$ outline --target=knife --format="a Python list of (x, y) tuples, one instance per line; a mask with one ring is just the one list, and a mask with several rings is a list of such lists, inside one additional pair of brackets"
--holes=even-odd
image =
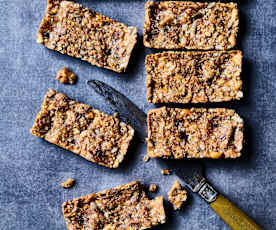
[[(190, 190), (197, 194), (208, 203), (213, 210), (234, 230), (262, 230), (259, 226), (240, 209), (232, 203), (212, 186), (203, 175), (203, 163), (197, 160), (184, 159), (182, 160), (159, 160), (160, 165), (164, 166), (173, 171)], [(89, 87), (93, 89), (97, 94), (101, 95), (104, 99), (112, 108), (115, 112), (119, 114), (121, 120), (131, 125), (135, 130), (142, 142), (145, 143), (147, 132), (147, 115), (141, 110), (125, 96), (110, 86), (98, 80), (89, 80), (87, 83)]]

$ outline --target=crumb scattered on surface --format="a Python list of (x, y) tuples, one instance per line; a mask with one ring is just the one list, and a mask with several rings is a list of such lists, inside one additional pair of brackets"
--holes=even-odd
[(150, 159), (151, 158), (147, 155), (146, 154), (143, 158), (144, 162), (148, 162)]
[(171, 173), (171, 170), (167, 169), (162, 169), (161, 172), (163, 175), (171, 175), (172, 171)]
[(176, 210), (180, 209), (182, 205), (187, 199), (187, 191), (182, 188), (178, 181), (179, 180), (176, 180), (173, 185), (171, 189), (168, 193), (168, 198), (169, 202), (173, 205), (174, 209), (175, 210)]
[(77, 76), (67, 68), (65, 67), (63, 68), (58, 71), (56, 79), (60, 81), (61, 83), (66, 84), (75, 84), (77, 79)]
[(60, 185), (64, 188), (69, 188), (73, 187), (74, 183), (75, 185), (75, 180), (72, 178), (70, 178), (68, 179)]
[(151, 184), (149, 187), (149, 191), (152, 192), (156, 192), (157, 188), (157, 185), (155, 184)]

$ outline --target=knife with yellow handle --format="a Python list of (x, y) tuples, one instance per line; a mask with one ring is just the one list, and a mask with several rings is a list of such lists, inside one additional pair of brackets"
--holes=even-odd
[[(249, 217), (241, 210), (216, 190), (206, 179), (203, 175), (203, 165), (202, 161), (198, 160), (184, 159), (186, 160), (163, 160), (157, 159), (158, 163), (164, 168), (164, 167), (174, 171), (181, 181), (185, 183), (187, 187), (204, 199), (217, 214), (234, 230), (261, 230), (261, 228)], [(112, 108), (114, 112), (119, 113), (120, 119), (125, 122), (130, 123), (143, 143), (147, 136), (146, 114), (142, 111), (126, 97), (116, 90), (103, 82), (95, 80), (89, 80), (87, 83), (95, 92), (102, 96), (105, 100)]]

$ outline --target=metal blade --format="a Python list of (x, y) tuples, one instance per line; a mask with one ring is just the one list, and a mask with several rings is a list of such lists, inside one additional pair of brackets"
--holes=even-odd
[(129, 124), (134, 128), (137, 133), (140, 140), (144, 143), (146, 142), (145, 140), (147, 136), (147, 117), (145, 113), (141, 110), (125, 96), (123, 95), (115, 89), (108, 85), (103, 82), (96, 80), (89, 80), (87, 83), (93, 90), (104, 98), (107, 103), (111, 106), (114, 111), (115, 112), (119, 114), (120, 120), (124, 121), (124, 122)]
[(159, 159), (158, 161), (161, 167), (166, 168), (171, 170), (189, 187), (193, 192), (197, 192), (203, 183), (206, 181), (203, 175), (203, 165), (201, 161), (197, 160), (190, 159), (166, 160), (161, 160)]

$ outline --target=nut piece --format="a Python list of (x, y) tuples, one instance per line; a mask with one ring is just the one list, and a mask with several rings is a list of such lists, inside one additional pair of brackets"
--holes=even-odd
[(31, 130), (31, 134), (38, 137), (43, 138), (47, 141), (77, 154), (88, 160), (110, 168), (117, 168), (124, 158), (126, 154), (131, 141), (134, 135), (134, 129), (118, 119), (103, 113), (98, 110), (94, 109), (88, 105), (75, 101), (65, 95), (50, 88), (44, 99), (41, 109), (36, 118), (33, 126)]
[(178, 181), (179, 180), (176, 180), (173, 185), (171, 189), (168, 193), (168, 198), (169, 202), (173, 205), (174, 209), (175, 210), (176, 210), (180, 209), (182, 205), (187, 199), (187, 191), (181, 188), (181, 186)]
[(75, 180), (72, 178), (70, 178), (68, 179), (60, 185), (64, 188), (69, 188), (73, 187), (74, 183), (75, 185)]
[(196, 103), (219, 102), (235, 100), (239, 100), (243, 97), (242, 88), (241, 72), (242, 70), (242, 52), (237, 50), (231, 51), (214, 51), (200, 52), (196, 51), (190, 52), (175, 52), (171, 51), (147, 55), (145, 64), (147, 76), (147, 101), (154, 103)]
[(61, 83), (66, 84), (75, 84), (77, 79), (77, 76), (67, 68), (65, 67), (61, 69), (60, 69), (57, 74), (56, 79), (60, 81)]
[(150, 110), (148, 114), (148, 139), (147, 154), (152, 158), (176, 159), (191, 158), (210, 158), (214, 159), (223, 158), (236, 158), (241, 156), (243, 145), (243, 132), (244, 124), (243, 120), (234, 110), (221, 108), (212, 108), (208, 109), (202, 108), (183, 109), (162, 107), (157, 109)]
[(149, 187), (149, 191), (152, 192), (156, 192), (157, 188), (157, 185), (155, 184), (151, 184)]
[(163, 205), (163, 197), (161, 196), (151, 200), (147, 197), (142, 184), (138, 181), (136, 181), (122, 186), (110, 189), (97, 193), (77, 198), (73, 200), (65, 202), (62, 207), (64, 216), (68, 230), (92, 229), (95, 230), (121, 230), (126, 229), (139, 230), (148, 229), (152, 227), (166, 222), (166, 217)]
[(171, 175), (171, 170), (167, 169), (162, 169), (161, 172), (163, 175)]

